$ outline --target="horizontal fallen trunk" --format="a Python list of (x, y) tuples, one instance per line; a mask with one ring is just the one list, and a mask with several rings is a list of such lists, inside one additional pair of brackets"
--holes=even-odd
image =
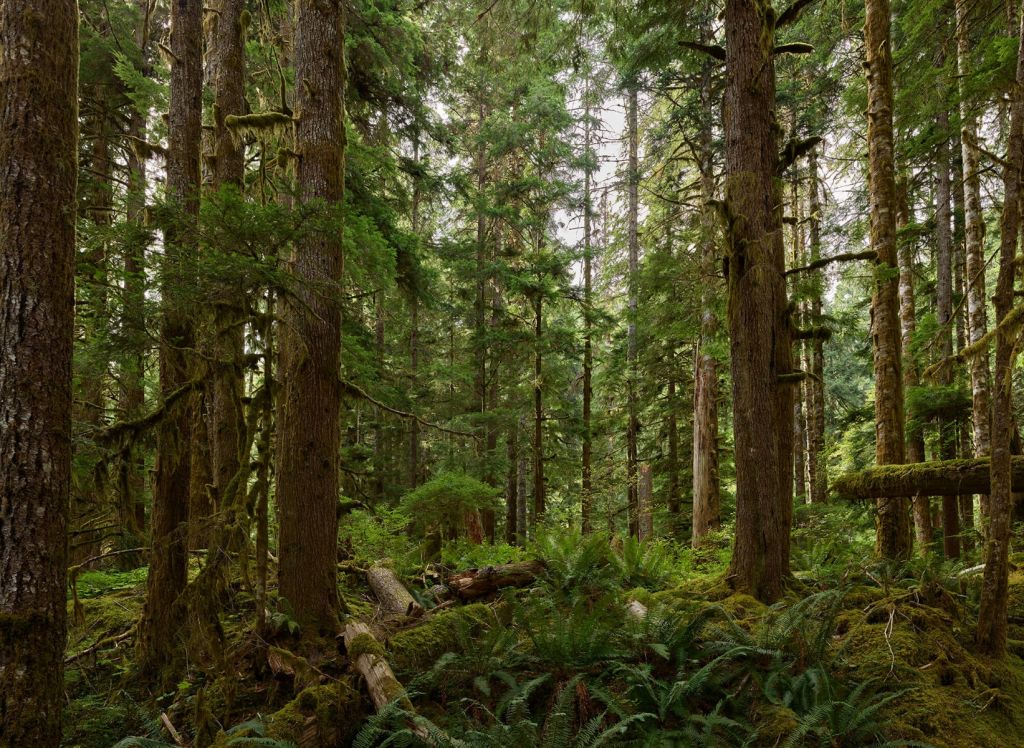
[(423, 614), (423, 608), (413, 597), (395, 573), (389, 568), (377, 565), (370, 568), (366, 573), (366, 578), (371, 589), (380, 602), (381, 607), (385, 614), (393, 616), (399, 616), (404, 615), (418, 617)]
[[(354, 668), (363, 678), (375, 709), (377, 712), (395, 700), (407, 714), (414, 714), (414, 707), (406, 695), (403, 687), (394, 674), (387, 660), (384, 647), (376, 638), (366, 624), (358, 621), (351, 621), (346, 624), (344, 638), (347, 654)], [(409, 726), (416, 734), (425, 739), (429, 736), (424, 728), (410, 721)]]
[(446, 584), (451, 594), (462, 600), (477, 599), (494, 593), (502, 588), (527, 586), (533, 583), (545, 568), (541, 561), (528, 561), (487, 567), (480, 569), (472, 569), (455, 574), (447, 579)]
[[(923, 496), (942, 496), (988, 494), (990, 489), (990, 466), (988, 458), (978, 458), (880, 466), (841, 476), (832, 482), (831, 487), (834, 497), (846, 500), (861, 500)], [(1013, 457), (1011, 461), (1012, 479), (1012, 491), (1024, 491), (1024, 457)]]

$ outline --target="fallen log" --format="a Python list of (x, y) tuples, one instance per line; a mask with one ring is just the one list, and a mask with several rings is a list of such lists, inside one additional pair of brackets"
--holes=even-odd
[(533, 583), (545, 568), (541, 561), (527, 561), (467, 570), (453, 575), (446, 580), (446, 584), (452, 595), (462, 600), (476, 599), (497, 592), (500, 588), (528, 586)]
[[(880, 466), (842, 475), (831, 483), (832, 494), (837, 498), (847, 500), (868, 500), (878, 498), (892, 498), (922, 496), (942, 496), (988, 494), (990, 489), (990, 462), (988, 458), (978, 458)], [(1011, 457), (1012, 491), (1024, 491), (1024, 457)]]
[[(413, 714), (415, 710), (411, 702), (405, 694), (405, 690), (394, 674), (387, 660), (385, 648), (376, 638), (366, 624), (358, 621), (351, 621), (346, 624), (344, 640), (349, 659), (355, 669), (364, 679), (372, 702), (377, 712), (395, 700), (407, 714)], [(422, 726), (410, 721), (409, 726), (415, 734), (425, 739), (429, 736)]]
[(420, 617), (424, 611), (423, 607), (415, 600), (401, 581), (393, 571), (385, 566), (375, 565), (366, 572), (366, 578), (371, 589), (380, 602), (382, 610), (387, 614), (393, 616), (404, 616)]

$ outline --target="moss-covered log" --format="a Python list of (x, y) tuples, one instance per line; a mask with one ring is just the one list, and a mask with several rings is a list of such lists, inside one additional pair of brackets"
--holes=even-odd
[(544, 570), (544, 564), (540, 561), (528, 561), (487, 567), (480, 569), (472, 569), (458, 573), (448, 578), (446, 583), (453, 596), (463, 600), (477, 599), (494, 593), (502, 588), (527, 586), (533, 583)]
[(423, 612), (423, 608), (415, 600), (392, 569), (378, 565), (370, 568), (366, 573), (366, 578), (371, 589), (380, 602), (383, 613), (393, 616), (409, 615), (419, 617)]
[[(411, 714), (415, 710), (405, 694), (404, 688), (395, 676), (387, 660), (385, 651), (366, 624), (358, 621), (351, 621), (346, 625), (344, 639), (347, 652), (353, 667), (363, 678), (375, 709), (379, 711), (390, 703), (397, 700), (405, 712)], [(420, 725), (410, 724), (410, 728), (424, 739), (428, 736), (426, 732)]]
[[(832, 484), (832, 492), (835, 497), (847, 500), (865, 500), (877, 498), (894, 498), (919, 496), (941, 496), (983, 494), (989, 493), (989, 459), (980, 458), (880, 466), (841, 476)], [(1012, 486), (1014, 491), (1024, 491), (1024, 457), (1012, 457)]]

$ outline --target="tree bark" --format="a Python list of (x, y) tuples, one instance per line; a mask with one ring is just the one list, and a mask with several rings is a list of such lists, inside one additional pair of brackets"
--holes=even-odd
[[(965, 78), (969, 74), (971, 49), (969, 7), (966, 0), (955, 0), (958, 80), (959, 89), (965, 218), (965, 232), (968, 340), (973, 344), (985, 334), (987, 327), (987, 304), (985, 284), (984, 223), (981, 201), (980, 164), (977, 150), (973, 147), (977, 138), (977, 124)], [(979, 457), (988, 456), (990, 447), (991, 389), (988, 355), (972, 357), (970, 364), (972, 395), (972, 419), (974, 456)], [(988, 514), (988, 497), (981, 495), (982, 533)]]
[[(824, 368), (823, 341), (818, 337), (807, 342), (811, 360), (809, 371), (810, 377), (807, 382), (808, 400), (808, 463), (810, 499), (812, 503), (823, 503), (827, 500), (828, 488), (827, 468), (825, 455)], [(809, 154), (809, 258), (812, 263), (821, 260), (821, 215), (822, 209), (819, 194), (818, 159), (818, 147)], [(810, 304), (812, 324), (820, 324), (822, 313), (822, 273), (815, 270), (813, 275), (814, 289)]]
[[(866, 4), (865, 41), (868, 94), (869, 195), (871, 248), (877, 252), (871, 310), (872, 323), (873, 361), (875, 380), (876, 460), (878, 466), (903, 463), (905, 458), (903, 381), (901, 375), (901, 346), (899, 320), (897, 267), (895, 167), (893, 133), (893, 95), (889, 0), (869, 0)], [(876, 552), (884, 558), (906, 558), (912, 549), (908, 500), (899, 496), (877, 501), (876, 526)]]
[(71, 476), (72, 350), (73, 346), (75, 234), (78, 139), (78, 12), (75, 0), (43, 0), (31, 3), (2, 0), (0, 6), (0, 290), (0, 525), (0, 745), (52, 747), (60, 743), (66, 615), (67, 524)]
[(638, 500), (638, 540), (642, 541), (652, 538), (654, 533), (653, 522), (653, 471), (649, 462), (644, 462), (639, 469)]
[(543, 325), (543, 306), (542, 291), (538, 289), (534, 299), (535, 325), (534, 398), (533, 470), (533, 494), (534, 510), (533, 523), (540, 523), (545, 513), (545, 497), (543, 426), (543, 392), (542, 385), (543, 363), (542, 341)]
[(627, 135), (628, 145), (627, 188), (628, 307), (627, 314), (627, 492), (628, 529), (630, 536), (639, 537), (638, 472), (638, 447), (637, 443), (639, 430), (638, 399), (638, 367), (637, 332), (639, 247), (638, 236), (638, 190), (639, 176), (638, 155), (638, 86), (636, 81), (630, 81), (627, 86)]
[(593, 316), (593, 290), (592, 205), (592, 189), (593, 169), (591, 165), (592, 149), (592, 124), (590, 80), (588, 76), (584, 93), (584, 146), (585, 150), (583, 227), (584, 235), (583, 268), (584, 278), (584, 291), (583, 312), (584, 332), (582, 413), (583, 427), (581, 504), (581, 530), (584, 535), (592, 532), (592, 507), (593, 499), (592, 476), (592, 434)]
[[(719, 322), (712, 305), (713, 295), (706, 285), (702, 292), (700, 333), (695, 347), (693, 417), (692, 465), (692, 523), (691, 544), (696, 548), (701, 545), (708, 532), (719, 529), (721, 521), (720, 514), (718, 419), (719, 384), (717, 359), (709, 353), (710, 344), (718, 329)], [(716, 218), (712, 204), (715, 197), (715, 183), (713, 157), (712, 108), (711, 77), (714, 68), (706, 62), (701, 73), (701, 121), (698, 156), (700, 173), (702, 209), (700, 213), (701, 227), (700, 268), (703, 278), (708, 282), (717, 274), (718, 250), (716, 239)], [(701, 37), (708, 38), (711, 33), (705, 28)]]
[(726, 0), (725, 13), (727, 79), (723, 115), (726, 144), (725, 214), (729, 223), (728, 272), (730, 342), (732, 367), (736, 480), (736, 537), (730, 572), (732, 587), (770, 603), (780, 596), (789, 571), (789, 536), (792, 519), (792, 427), (793, 395), (791, 385), (780, 383), (779, 377), (792, 371), (791, 333), (784, 272), (784, 251), (781, 227), (781, 188), (776, 173), (778, 158), (774, 56), (774, 11), (769, 3), (747, 0)]
[(711, 355), (699, 354), (694, 376), (694, 407), (693, 472), (694, 479), (692, 521), (692, 544), (694, 548), (700, 547), (708, 533), (719, 529), (721, 524), (718, 484), (717, 443), (717, 363)]
[[(160, 392), (165, 398), (190, 380), (192, 363), (187, 352), (194, 348), (194, 328), (183, 298), (183, 288), (192, 280), (199, 207), (202, 68), (202, 3), (198, 0), (182, 0), (171, 4), (171, 54), (170, 108), (168, 120), (167, 193), (177, 215), (164, 230), (164, 278), (161, 290), (162, 313), (160, 343)], [(191, 483), (191, 446), (194, 415), (193, 398), (187, 398), (163, 418), (158, 429), (152, 515), (152, 545), (145, 605), (139, 625), (138, 650), (140, 670), (148, 677), (172, 678), (172, 672), (164, 671), (177, 651), (179, 620), (178, 602), (187, 580), (189, 494)]]
[[(905, 240), (898, 244), (899, 279), (899, 303), (904, 386), (908, 389), (920, 385), (919, 371), (911, 353), (916, 326), (915, 292), (914, 287), (914, 250), (912, 242)], [(927, 556), (932, 542), (931, 501), (927, 495), (915, 495), (912, 500), (914, 524), (919, 553)], [(906, 429), (905, 459), (909, 463), (925, 462), (925, 449), (923, 428), (918, 422)], [(897, 233), (906, 228), (911, 219), (906, 179), (902, 178), (897, 185)], [(913, 413), (909, 413), (913, 424)]]
[[(1012, 374), (1015, 356), (1016, 334), (1008, 330), (1001, 330), (997, 337), (991, 447), (988, 527), (984, 547), (985, 562), (976, 636), (978, 647), (984, 654), (1001, 657), (1005, 654), (1008, 632), (1008, 557), (1011, 534), (1012, 481), (1011, 448), (1014, 427), (1012, 395)], [(1000, 262), (995, 299), (996, 322), (997, 328), (1012, 308), (1017, 247), (1020, 228), (1021, 169), (1024, 164), (1024, 23), (1022, 23), (1017, 62), (1016, 80), (1011, 93), (1010, 127), (1005, 166), (1003, 171), (1004, 199), (1000, 227)]]
[[(245, 300), (228, 290), (214, 309), (213, 328), (213, 349), (214, 367), (211, 378), (209, 432), (213, 490), (216, 510), (223, 510), (228, 486), (247, 457), (240, 453), (244, 420), (242, 407)], [(245, 7), (245, 0), (220, 0), (215, 17), (215, 26), (208, 58), (215, 93), (214, 114), (214, 189), (243, 190), (244, 154), (239, 140), (227, 129), (226, 117), (246, 114), (244, 90), (245, 65), (242, 17)]]
[[(334, 630), (339, 602), (336, 585), (341, 388), (340, 383), (340, 288), (344, 267), (340, 232), (314, 232), (297, 243), (290, 267), (298, 282), (295, 301), (285, 304), (287, 323), (281, 346), (282, 391), (278, 433), (277, 501), (280, 508), (280, 590), (300, 624)], [(345, 88), (343, 13), (340, 0), (299, 0), (297, 11), (295, 46), (297, 93), (296, 149), (298, 153), (297, 182), (302, 201), (335, 212), (343, 202), (345, 141), (343, 93)]]
[(367, 581), (371, 590), (381, 603), (381, 607), (385, 613), (392, 616), (419, 615), (423, 614), (423, 608), (415, 600), (392, 569), (378, 565), (370, 568), (366, 573)]
[[(383, 649), (366, 624), (358, 621), (351, 621), (346, 626), (344, 636), (345, 645), (354, 669), (363, 677), (373, 705), (378, 712), (397, 698), (402, 709), (407, 713), (412, 713), (414, 708), (386, 659)], [(409, 727), (417, 736), (426, 741), (429, 736), (424, 727), (411, 723)]]
[[(939, 326), (939, 356), (944, 359), (952, 356), (953, 334), (953, 237), (951, 227), (951, 202), (950, 153), (949, 142), (941, 136), (936, 151), (936, 207), (935, 211), (936, 227), (936, 313)], [(955, 496), (942, 496), (943, 550), (946, 558), (954, 559), (960, 557), (959, 499)], [(940, 439), (939, 455), (943, 459), (956, 459), (956, 423), (944, 420), (939, 423)], [(944, 134), (949, 128), (948, 112), (941, 108), (937, 116), (938, 127)], [(953, 373), (951, 367), (944, 367), (940, 373), (940, 384), (947, 386), (953, 384)]]
[[(807, 421), (804, 406), (805, 380), (797, 384), (794, 391), (793, 430), (794, 493), (796, 501), (803, 503), (808, 501), (806, 450)], [(798, 176), (794, 175), (791, 184), (791, 193), (790, 207), (794, 221), (792, 228), (793, 250), (793, 262), (796, 267), (802, 266), (805, 260), (803, 219), (798, 184)], [(805, 341), (795, 341), (797, 353), (795, 357), (797, 361), (802, 360)], [(803, 324), (804, 306), (801, 302), (795, 310), (798, 322)]]

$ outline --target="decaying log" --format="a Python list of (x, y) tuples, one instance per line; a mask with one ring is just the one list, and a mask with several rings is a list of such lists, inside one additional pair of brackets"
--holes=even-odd
[[(403, 710), (411, 715), (414, 711), (413, 705), (405, 694), (405, 690), (394, 674), (386, 658), (385, 650), (366, 624), (358, 621), (351, 621), (346, 624), (344, 636), (345, 647), (353, 667), (362, 677), (366, 683), (370, 697), (376, 711), (380, 711), (384, 707), (396, 699)], [(420, 737), (427, 738), (427, 733), (424, 728), (411, 722), (409, 727)]]
[(424, 611), (422, 607), (412, 596), (394, 572), (385, 566), (375, 565), (366, 572), (367, 581), (371, 589), (380, 602), (381, 607), (385, 614), (393, 616), (404, 615), (418, 617), (422, 615)]
[(493, 593), (502, 588), (527, 586), (533, 583), (544, 570), (544, 564), (539, 561), (528, 561), (487, 567), (480, 569), (472, 569), (455, 574), (447, 579), (446, 584), (453, 595), (462, 600), (476, 599)]
[[(913, 497), (918, 495), (939, 496), (985, 494), (989, 492), (990, 467), (988, 458), (978, 458), (880, 466), (841, 476), (832, 483), (831, 489), (835, 497), (847, 500), (865, 500), (877, 498)], [(1012, 491), (1024, 491), (1024, 457), (1011, 457), (1012, 481)]]

